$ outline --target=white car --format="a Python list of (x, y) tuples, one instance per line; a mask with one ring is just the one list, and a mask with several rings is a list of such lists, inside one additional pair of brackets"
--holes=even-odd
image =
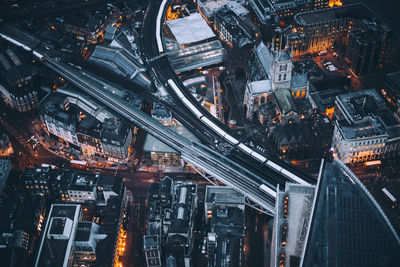
[(332, 72), (337, 71), (337, 68), (333, 65), (329, 65), (328, 64), (327, 69)]

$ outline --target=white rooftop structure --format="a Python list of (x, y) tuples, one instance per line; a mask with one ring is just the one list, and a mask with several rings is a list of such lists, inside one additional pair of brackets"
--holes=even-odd
[(182, 18), (174, 20), (170, 20), (166, 22), (169, 28), (177, 41), (181, 45), (195, 43), (215, 37), (214, 33), (207, 23), (199, 13), (195, 13), (195, 14)]
[(230, 8), (239, 16), (243, 15), (244, 12), (248, 13), (249, 11), (241, 5), (245, 4), (245, 1), (243, 0), (198, 0), (197, 3), (201, 11), (206, 18), (209, 19), (213, 16), (215, 11), (220, 8), (228, 4)]
[(268, 80), (263, 80), (251, 82), (247, 85), (251, 94), (251, 95), (255, 95), (267, 93), (272, 93), (273, 91), (272, 84), (271, 80), (267, 79)]

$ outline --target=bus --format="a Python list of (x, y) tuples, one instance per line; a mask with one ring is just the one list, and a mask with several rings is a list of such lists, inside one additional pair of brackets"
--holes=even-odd
[(86, 161), (72, 160), (70, 162), (70, 167), (73, 168), (77, 169), (88, 170), (88, 163)]

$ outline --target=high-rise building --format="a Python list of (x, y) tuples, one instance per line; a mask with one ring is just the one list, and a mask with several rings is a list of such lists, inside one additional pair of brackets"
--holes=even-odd
[(370, 193), (346, 165), (339, 161), (329, 162), (322, 161), (317, 186), (308, 186), (287, 184), (284, 192), (278, 192), (272, 240), (271, 266), (297, 266), (301, 267), (320, 266), (395, 266), (399, 260), (400, 239), (390, 222), (379, 205)]
[(312, 206), (310, 227), (306, 235), (306, 245), (299, 266), (396, 266), (400, 259), (399, 253), (400, 249), (400, 239), (387, 217), (374, 198), (355, 175), (342, 162), (325, 162), (320, 170), (315, 201)]

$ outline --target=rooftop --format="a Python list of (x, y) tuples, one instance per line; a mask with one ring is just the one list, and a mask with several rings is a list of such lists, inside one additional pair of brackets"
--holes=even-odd
[[(315, 186), (309, 186), (287, 183), (284, 192), (279, 192), (276, 201), (276, 211), (277, 215), (275, 219), (274, 232), (275, 239), (273, 242), (275, 243), (274, 248), (277, 250), (272, 253), (275, 257), (274, 261), (278, 262), (281, 254), (284, 253), (287, 260), (286, 266), (292, 266), (292, 260), (297, 257), (300, 257), (303, 251), (307, 235), (315, 191)], [(286, 242), (284, 246), (280, 246), (282, 242)]]
[[(137, 60), (133, 54), (122, 46), (120, 47), (109, 47), (97, 45), (95, 49), (89, 60), (98, 64), (116, 73), (133, 81), (142, 86), (147, 87), (151, 84), (150, 80), (144, 73), (143, 67)], [(118, 35), (118, 39), (120, 43), (124, 43), (129, 42), (126, 38), (122, 33)]]
[(291, 94), (289, 90), (285, 89), (280, 89), (274, 92), (275, 98), (276, 101), (281, 113), (284, 114), (285, 114), (291, 111), (297, 111), (297, 108), (294, 102)]
[(359, 3), (353, 4), (344, 6), (305, 12), (297, 14), (294, 18), (296, 23), (300, 25), (304, 25), (321, 24), (336, 20), (343, 19), (365, 19), (374, 20), (375, 16), (369, 8), (365, 4)]
[[(2, 50), (2, 47), (0, 47), (0, 80), (3, 84), (8, 90), (12, 89), (12, 93), (17, 97), (25, 95), (30, 89), (34, 90), (30, 82), (35, 74), (31, 60), (26, 57), (15, 48), (9, 48)], [(26, 81), (28, 85), (24, 85)]]
[[(177, 153), (177, 151), (176, 151), (153, 136), (149, 134), (147, 134), (143, 147), (143, 151), (146, 152), (151, 152), (170, 153)], [(172, 125), (167, 127), (169, 127), (169, 128), (180, 135), (181, 135), (188, 139), (192, 142), (197, 142), (198, 140), (188, 129), (181, 125)]]
[[(78, 223), (81, 207), (80, 205), (58, 204), (53, 204), (50, 209), (45, 228), (42, 236), (38, 254), (35, 264), (35, 267), (40, 266), (67, 266), (70, 258), (70, 254), (72, 251), (73, 239), (72, 235), (75, 235), (75, 233)], [(66, 238), (57, 238), (57, 234), (63, 235)], [(69, 233), (68, 236), (63, 233), (69, 229)], [(68, 221), (68, 229), (64, 229)]]
[(347, 119), (351, 122), (362, 120), (366, 116), (377, 113), (386, 107), (386, 103), (383, 99), (375, 89), (369, 89), (367, 90), (359, 91), (337, 96), (336, 99), (337, 104), (343, 111), (348, 118)]
[(337, 123), (345, 136), (350, 139), (361, 137), (387, 134), (390, 137), (400, 136), (400, 124), (395, 117), (392, 112), (388, 109), (384, 100), (375, 89), (370, 89), (341, 95), (336, 97), (336, 104), (338, 109), (335, 113), (339, 119)]
[(260, 44), (256, 47), (255, 51), (256, 55), (262, 66), (264, 73), (269, 76), (270, 71), (270, 67), (272, 54), (270, 50), (264, 43), (265, 42), (260, 42)]
[(291, 84), (290, 88), (293, 89), (304, 87), (308, 86), (308, 83), (307, 74), (299, 74), (295, 75), (292, 75), (291, 78)]
[(217, 204), (232, 204), (243, 205), (245, 200), (243, 195), (236, 191), (232, 188), (225, 186), (207, 186), (206, 189), (206, 198), (205, 202), (207, 202)]
[(70, 186), (69, 185), (69, 190), (84, 191), (93, 191), (97, 185), (98, 179), (99, 181), (100, 174), (91, 173), (87, 172), (76, 172), (74, 176)]
[(0, 195), (6, 183), (11, 170), (11, 162), (7, 159), (0, 159)]
[(241, 4), (243, 3), (244, 5), (245, 1), (241, 0), (235, 0), (237, 1), (229, 0), (201, 0), (202, 5), (206, 8), (208, 14), (204, 14), (211, 17), (214, 13), (214, 11), (228, 4), (230, 8), (236, 12), (234, 13), (242, 14), (246, 14), (250, 11), (247, 11)]
[(267, 79), (269, 80), (263, 80), (251, 82), (247, 84), (247, 86), (249, 89), (252, 95), (267, 93), (271, 93), (273, 91), (272, 87), (272, 83), (271, 80)]
[(182, 18), (171, 20), (166, 21), (167, 24), (172, 33), (179, 44), (182, 45), (200, 42), (215, 37), (214, 33), (210, 27), (200, 14), (201, 13), (196, 13), (189, 16)]

